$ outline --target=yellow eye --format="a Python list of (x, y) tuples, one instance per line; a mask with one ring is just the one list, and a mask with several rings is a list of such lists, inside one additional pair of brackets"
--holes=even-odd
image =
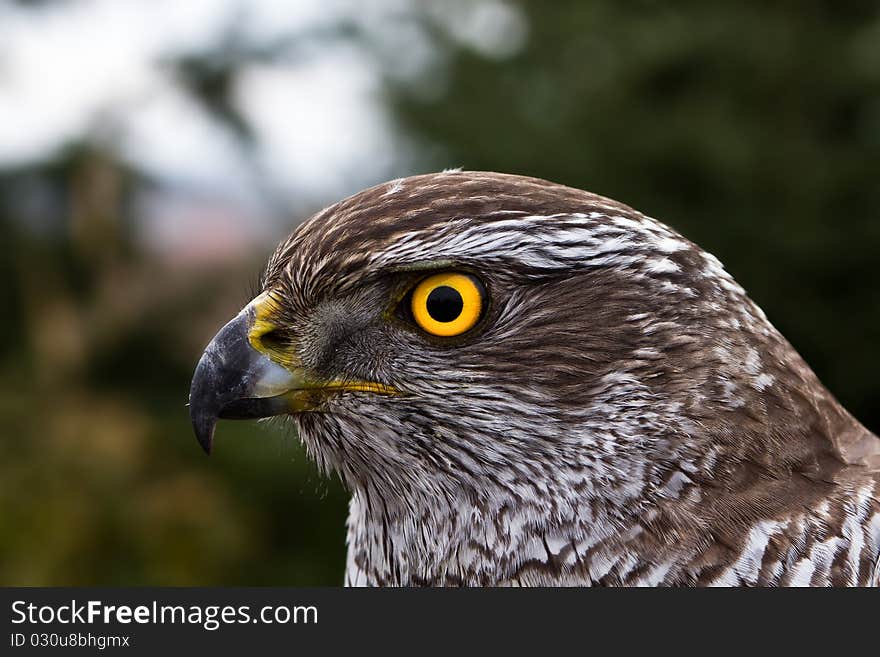
[(424, 330), (432, 335), (448, 337), (460, 335), (474, 326), (480, 318), (484, 303), (485, 292), (479, 281), (472, 276), (458, 273), (439, 273), (431, 276), (420, 282), (413, 291), (411, 305), (412, 314), (417, 324)]

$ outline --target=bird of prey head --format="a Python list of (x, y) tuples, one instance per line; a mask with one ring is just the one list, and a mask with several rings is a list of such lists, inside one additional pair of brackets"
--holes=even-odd
[(217, 418), (254, 418), (287, 414), (316, 463), (339, 474), (352, 493), (346, 582), (354, 584), (867, 584), (874, 578), (880, 545), (880, 442), (843, 409), (716, 259), (662, 224), (620, 203), (543, 180), (492, 173), (448, 172), (392, 181), (343, 200), (302, 223), (270, 258), (259, 295), (216, 335), (198, 364), (190, 394), (190, 412), (199, 442), (210, 452)]

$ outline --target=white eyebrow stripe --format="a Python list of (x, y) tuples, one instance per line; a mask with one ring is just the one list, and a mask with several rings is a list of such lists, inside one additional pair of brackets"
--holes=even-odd
[(681, 267), (667, 256), (690, 247), (684, 240), (673, 237), (667, 230), (659, 233), (652, 219), (639, 220), (596, 212), (586, 213), (514, 216), (524, 214), (516, 210), (502, 210), (496, 213), (504, 217), (495, 221), (468, 224), (468, 220), (454, 220), (441, 227), (402, 235), (385, 248), (372, 256), (371, 264), (377, 266), (435, 259), (493, 259), (500, 255), (521, 261), (526, 266), (543, 269), (570, 268), (579, 264), (584, 267), (619, 265), (629, 266), (643, 262), (645, 274), (665, 274), (679, 272)]

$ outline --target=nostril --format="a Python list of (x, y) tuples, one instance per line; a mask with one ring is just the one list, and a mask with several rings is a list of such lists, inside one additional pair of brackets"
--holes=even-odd
[(272, 350), (281, 350), (285, 348), (289, 345), (289, 339), (281, 329), (274, 328), (258, 336), (258, 340), (263, 346), (265, 348)]

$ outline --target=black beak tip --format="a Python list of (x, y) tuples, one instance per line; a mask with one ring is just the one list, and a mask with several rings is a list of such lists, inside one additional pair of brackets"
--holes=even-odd
[(215, 378), (203, 358), (200, 362), (195, 374), (189, 396), (189, 414), (196, 438), (206, 454), (211, 455), (214, 434), (221, 404), (213, 390), (211, 385)]
[(211, 415), (202, 414), (191, 410), (191, 420), (196, 437), (199, 443), (207, 455), (211, 455), (216, 422), (217, 418)]

